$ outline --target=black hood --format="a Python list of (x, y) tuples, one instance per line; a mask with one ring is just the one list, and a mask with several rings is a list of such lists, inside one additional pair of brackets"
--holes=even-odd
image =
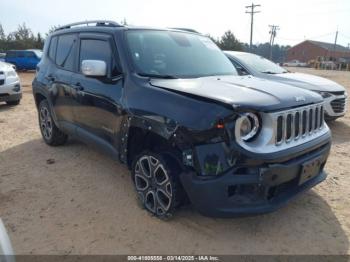
[(219, 77), (206, 77), (191, 79), (151, 79), (150, 83), (154, 86), (183, 93), (202, 97), (232, 105), (232, 106), (253, 109), (261, 111), (273, 111), (281, 109), (290, 108), (308, 104), (317, 103), (322, 101), (322, 97), (316, 93), (281, 83), (274, 82), (249, 76), (221, 76)]

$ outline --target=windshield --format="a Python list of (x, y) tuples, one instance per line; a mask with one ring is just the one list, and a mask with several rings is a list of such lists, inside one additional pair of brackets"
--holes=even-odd
[(245, 53), (242, 53), (238, 54), (234, 54), (245, 63), (249, 65), (249, 66), (262, 73), (273, 74), (277, 74), (289, 72), (287, 70), (283, 68), (271, 61), (261, 56), (255, 55), (256, 54)]
[(191, 78), (218, 75), (238, 75), (234, 67), (223, 53), (209, 38), (195, 34), (181, 32), (149, 30), (133, 30), (127, 32), (127, 42), (132, 60), (138, 74), (146, 76), (170, 78)]

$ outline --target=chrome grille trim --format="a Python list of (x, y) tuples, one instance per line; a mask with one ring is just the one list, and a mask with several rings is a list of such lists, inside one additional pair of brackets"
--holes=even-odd
[[(324, 118), (322, 114), (324, 110), (323, 109), (323, 104), (317, 104), (304, 107), (294, 109), (283, 112), (278, 113), (276, 120), (276, 127), (275, 134), (280, 133), (282, 128), (283, 134), (281, 138), (275, 135), (275, 143), (277, 146), (281, 145), (285, 143), (289, 143), (294, 140), (302, 139), (317, 132), (324, 127)], [(297, 135), (296, 130), (297, 124), (295, 123), (296, 115), (299, 116), (297, 120), (299, 125)], [(279, 123), (282, 121), (277, 121), (277, 119), (283, 117), (282, 125)]]
[[(311, 141), (319, 137), (331, 133), (327, 125), (324, 121), (324, 116), (319, 112), (324, 112), (324, 103), (319, 103), (317, 104), (309, 105), (282, 111), (274, 112), (261, 112), (259, 113), (261, 120), (261, 128), (257, 137), (250, 141), (244, 141), (236, 136), (236, 140), (240, 146), (249, 151), (260, 154), (273, 153), (289, 149)], [(312, 119), (315, 119), (316, 108), (318, 108), (318, 125), (315, 129), (315, 120), (312, 120), (311, 132), (309, 132), (310, 109), (314, 110)], [(287, 142), (287, 117), (290, 113), (292, 123), (288, 124), (291, 128), (290, 132), (291, 136)], [(299, 136), (296, 132), (296, 114), (299, 113)]]

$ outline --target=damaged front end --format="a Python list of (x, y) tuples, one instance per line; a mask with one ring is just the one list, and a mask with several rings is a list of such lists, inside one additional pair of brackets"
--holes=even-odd
[(183, 164), (187, 167), (187, 171), (181, 175), (181, 181), (191, 201), (200, 212), (205, 215), (227, 217), (245, 214), (253, 214), (273, 211), (303, 191), (312, 187), (325, 179), (326, 175), (323, 171), (330, 149), (330, 132), (323, 118), (323, 104), (319, 103), (282, 111), (272, 112), (258, 112), (236, 108), (231, 115), (219, 119), (213, 123), (210, 129), (202, 131), (196, 131), (178, 127), (172, 138), (182, 151)]

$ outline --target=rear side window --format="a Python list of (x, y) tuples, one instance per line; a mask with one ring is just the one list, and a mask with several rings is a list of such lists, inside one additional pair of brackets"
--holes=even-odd
[(55, 60), (57, 65), (64, 68), (65, 69), (71, 71), (73, 71), (74, 65), (74, 51), (76, 42), (76, 38), (75, 35), (60, 35), (58, 39), (57, 45), (56, 58)]
[(58, 37), (56, 36), (52, 38), (50, 42), (49, 52), (48, 53), (50, 58), (54, 61), (55, 61), (56, 50), (57, 46)]

